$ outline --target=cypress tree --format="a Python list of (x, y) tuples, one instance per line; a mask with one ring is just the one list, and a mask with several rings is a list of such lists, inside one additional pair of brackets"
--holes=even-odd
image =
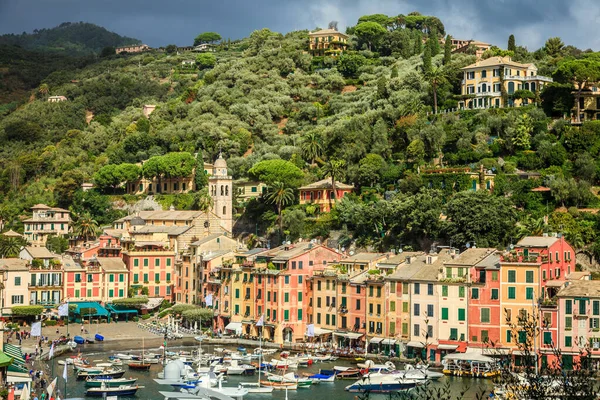
[(431, 46), (426, 46), (423, 53), (423, 73), (426, 74), (430, 72), (432, 68)]
[(508, 42), (507, 50), (515, 52), (516, 48), (515, 38), (513, 34), (512, 33), (509, 37)]
[(394, 65), (391, 70), (391, 78), (397, 78), (399, 76), (398, 69), (396, 65)]
[(433, 57), (437, 55), (440, 51), (439, 40), (437, 30), (436, 28), (432, 28), (429, 35), (428, 44), (431, 48), (431, 56)]
[(444, 49), (444, 54), (443, 65), (448, 65), (451, 61), (451, 54), (452, 50), (451, 37), (450, 35), (447, 35), (445, 40)]
[(423, 51), (422, 46), (422, 35), (420, 31), (419, 30), (415, 30), (414, 37), (414, 55), (419, 55)]

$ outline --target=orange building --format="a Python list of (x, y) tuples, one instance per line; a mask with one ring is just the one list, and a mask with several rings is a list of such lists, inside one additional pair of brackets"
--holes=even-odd
[(325, 179), (299, 188), (300, 194), (300, 204), (313, 204), (317, 206), (321, 212), (329, 212), (331, 209), (331, 205), (354, 190), (354, 186), (342, 183), (336, 181), (336, 195), (333, 197), (333, 188), (331, 179)]
[(130, 287), (138, 291), (144, 287), (148, 288), (148, 295), (151, 297), (162, 297), (170, 301), (174, 301), (173, 279), (175, 270), (174, 265), (174, 255), (176, 254), (161, 242), (146, 242), (138, 241), (131, 244), (129, 248), (123, 252), (123, 260), (129, 272)]

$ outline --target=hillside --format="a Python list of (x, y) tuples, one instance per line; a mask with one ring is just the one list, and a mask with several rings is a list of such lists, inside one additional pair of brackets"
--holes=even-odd
[(18, 46), (26, 50), (32, 51), (63, 54), (72, 56), (79, 55), (87, 55), (100, 53), (103, 48), (108, 47), (116, 47), (131, 44), (137, 44), (141, 42), (137, 39), (121, 36), (102, 27), (89, 23), (80, 22), (76, 23), (66, 22), (54, 28), (36, 30), (32, 33), (12, 34), (7, 34), (0, 36), (0, 45)]
[[(0, 119), (0, 190), (3, 200), (0, 211), (9, 228), (22, 229), (19, 219), (36, 202), (68, 207), (77, 215), (88, 211), (102, 224), (108, 224), (115, 215), (110, 202), (133, 202), (139, 198), (123, 194), (117, 167), (137, 175), (178, 174), (177, 170), (160, 172), (162, 158), (141, 168), (129, 165), (174, 152), (188, 153), (186, 164), (195, 152), (211, 163), (222, 150), (234, 178), (260, 179), (272, 187), (287, 186), (294, 198), (283, 203), (281, 217), (270, 195), (238, 207), (236, 234), (256, 233), (274, 240), (325, 237), (334, 229), (342, 246), (354, 243), (379, 249), (403, 248), (428, 248), (434, 242), (463, 246), (474, 241), (479, 246), (506, 246), (526, 234), (561, 230), (576, 247), (598, 252), (595, 242), (600, 223), (596, 214), (577, 211), (577, 207), (598, 207), (598, 199), (589, 188), (597, 184), (600, 149), (600, 127), (598, 122), (586, 122), (579, 128), (564, 120), (552, 120), (550, 115), (570, 110), (573, 100), (568, 82), (548, 86), (538, 100), (553, 92), (553, 100), (542, 102), (548, 113), (535, 105), (513, 108), (470, 110), (432, 115), (434, 96), (441, 110), (457, 108), (463, 74), (461, 68), (476, 61), (474, 54), (446, 54), (436, 41), (444, 30), (440, 20), (436, 31), (418, 23), (396, 23), (402, 19), (393, 17), (394, 25), (382, 29), (379, 40), (353, 35), (344, 55), (314, 57), (307, 53), (308, 31), (298, 31), (283, 35), (263, 29), (238, 42), (220, 44), (214, 54), (168, 54), (157, 51), (136, 55), (116, 56), (82, 68), (53, 74), (43, 81), (49, 93), (36, 92), (37, 99)], [(356, 193), (342, 200), (331, 213), (322, 213), (312, 205), (299, 205), (298, 186), (333, 175), (340, 181), (354, 184)], [(567, 51), (555, 53), (518, 48), (512, 53), (519, 62), (535, 62), (544, 74), (553, 75), (569, 59)], [(481, 166), (495, 175), (493, 191), (470, 191), (472, 179), (440, 167), (440, 159), (444, 168), (455, 167), (478, 174)], [(203, 208), (206, 189), (191, 194), (155, 196), (162, 205), (183, 208)], [(69, 101), (58, 103), (45, 102), (46, 95), (64, 95)], [(84, 193), (79, 189), (82, 182), (94, 181), (98, 189)], [(144, 103), (158, 106), (147, 120), (142, 113)], [(516, 170), (532, 172), (531, 179), (521, 179)], [(182, 67), (183, 60), (197, 60), (197, 66)], [(432, 71), (443, 70), (443, 78), (432, 79)], [(530, 191), (542, 185), (551, 191)], [(570, 212), (551, 211), (561, 206)], [(85, 115), (94, 117), (88, 126)]]

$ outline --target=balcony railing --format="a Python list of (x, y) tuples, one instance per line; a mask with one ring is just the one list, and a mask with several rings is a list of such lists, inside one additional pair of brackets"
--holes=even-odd
[(32, 288), (33, 287), (62, 287), (62, 283), (60, 282), (35, 282), (31, 283), (32, 282), (28, 283), (28, 287)]

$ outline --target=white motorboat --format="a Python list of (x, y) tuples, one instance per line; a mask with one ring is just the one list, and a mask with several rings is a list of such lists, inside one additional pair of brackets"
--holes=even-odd
[(391, 372), (400, 375), (407, 379), (412, 379), (424, 381), (427, 380), (437, 380), (444, 376), (445, 374), (437, 372), (428, 370), (428, 366), (420, 366), (416, 367), (416, 368), (409, 364), (406, 364), (404, 370), (398, 370)]
[(409, 390), (417, 386), (418, 381), (413, 379), (406, 379), (398, 374), (369, 373), (364, 376), (353, 384), (346, 387), (345, 390), (351, 392), (361, 392), (384, 393)]
[(261, 382), (241, 382), (239, 386), (248, 390), (248, 393), (257, 394), (268, 394), (273, 392), (274, 388), (272, 387), (262, 387), (260, 383)]
[(297, 369), (298, 367), (298, 362), (292, 361), (294, 360), (284, 359), (273, 359), (268, 363), (272, 366), (278, 369)]
[(390, 361), (385, 362), (387, 363), (381, 364), (377, 364), (373, 361), (371, 360), (367, 360), (363, 363), (359, 363), (358, 362), (357, 367), (361, 369), (367, 369), (372, 372), (388, 372), (395, 371), (396, 367), (394, 363)]

